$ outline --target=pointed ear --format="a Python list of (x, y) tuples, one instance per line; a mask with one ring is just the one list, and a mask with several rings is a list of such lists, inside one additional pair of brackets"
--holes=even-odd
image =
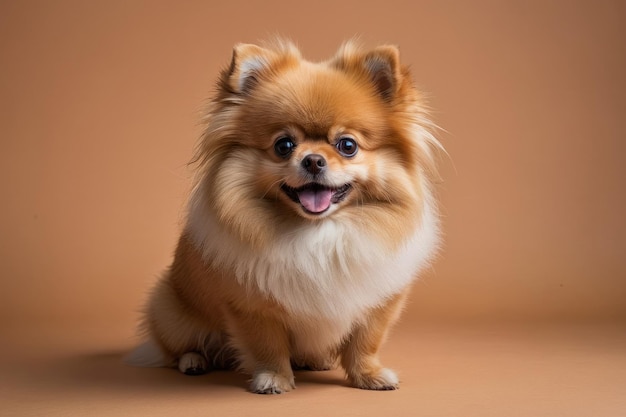
[(386, 101), (390, 101), (394, 99), (401, 80), (401, 75), (399, 55), (399, 51), (397, 47), (389, 45), (380, 46), (367, 53), (364, 60), (365, 69), (369, 74), (371, 80), (380, 96)]
[(269, 69), (273, 56), (272, 52), (264, 48), (251, 44), (237, 44), (233, 50), (233, 55), (228, 74), (228, 83), (233, 92), (240, 93), (247, 93), (257, 85), (263, 73)]

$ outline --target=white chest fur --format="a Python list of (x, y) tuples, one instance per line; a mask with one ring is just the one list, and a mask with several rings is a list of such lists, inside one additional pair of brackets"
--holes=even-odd
[(378, 305), (410, 284), (417, 274), (428, 262), (436, 248), (438, 239), (438, 222), (434, 207), (427, 199), (420, 224), (409, 239), (394, 252), (390, 252), (379, 243), (365, 237), (358, 227), (346, 222), (339, 223), (329, 219), (309, 224), (278, 238), (261, 251), (254, 251), (225, 230), (202, 204), (192, 206), (188, 227), (195, 244), (201, 248), (206, 259), (232, 271), (241, 285), (255, 287), (284, 306), (295, 317), (330, 320), (342, 327), (346, 326), (365, 310)]

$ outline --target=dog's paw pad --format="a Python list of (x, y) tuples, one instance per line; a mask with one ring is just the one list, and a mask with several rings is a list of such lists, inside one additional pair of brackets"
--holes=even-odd
[(183, 373), (187, 375), (200, 375), (205, 374), (208, 370), (208, 364), (205, 358), (201, 355), (195, 352), (189, 352), (182, 355), (179, 360), (178, 365), (178, 369)]

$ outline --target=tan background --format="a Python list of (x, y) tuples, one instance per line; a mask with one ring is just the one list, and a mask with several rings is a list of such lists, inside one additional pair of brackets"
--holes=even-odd
[[(52, 346), (65, 346), (84, 329), (86, 339), (111, 347), (129, 347), (138, 310), (150, 285), (171, 259), (191, 174), (186, 166), (200, 131), (200, 111), (221, 67), (227, 65), (234, 42), (253, 42), (278, 33), (294, 39), (310, 60), (329, 58), (343, 40), (358, 34), (369, 45), (386, 42), (400, 45), (403, 61), (411, 65), (418, 86), (430, 93), (435, 121), (446, 130), (439, 135), (452, 159), (441, 161), (444, 182), (440, 188), (446, 244), (434, 268), (417, 284), (403, 326), (413, 323), (516, 322), (618, 323), (606, 336), (626, 333), (626, 76), (626, 1), (427, 1), (405, 2), (322, 1), (301, 3), (283, 0), (260, 2), (220, 1), (0, 1), (0, 263), (0, 327), (17, 335), (8, 345), (24, 351), (45, 336)], [(616, 351), (623, 365), (626, 346), (623, 337)], [(611, 386), (626, 389), (623, 377)], [(611, 379), (600, 371), (598, 381)], [(575, 389), (568, 398), (580, 398)]]

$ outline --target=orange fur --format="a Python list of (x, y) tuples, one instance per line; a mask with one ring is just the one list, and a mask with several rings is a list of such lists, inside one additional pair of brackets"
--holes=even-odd
[[(344, 44), (335, 57), (323, 63), (307, 62), (290, 42), (278, 41), (264, 46), (236, 45), (231, 65), (221, 73), (217, 93), (206, 118), (207, 125), (195, 160), (199, 166), (186, 224), (173, 263), (150, 297), (143, 324), (160, 354), (160, 365), (178, 365), (182, 371), (194, 373), (235, 364), (252, 376), (250, 391), (264, 393), (287, 392), (295, 386), (292, 365), (324, 370), (340, 362), (353, 386), (369, 389), (396, 389), (398, 377), (379, 363), (377, 353), (388, 329), (397, 319), (414, 276), (430, 261), (438, 243), (438, 222), (432, 187), (436, 173), (432, 149), (440, 146), (432, 136), (422, 97), (413, 86), (407, 68), (401, 65), (397, 48), (388, 45), (365, 51), (352, 42)], [(156, 363), (140, 348), (130, 360), (138, 363)]]

